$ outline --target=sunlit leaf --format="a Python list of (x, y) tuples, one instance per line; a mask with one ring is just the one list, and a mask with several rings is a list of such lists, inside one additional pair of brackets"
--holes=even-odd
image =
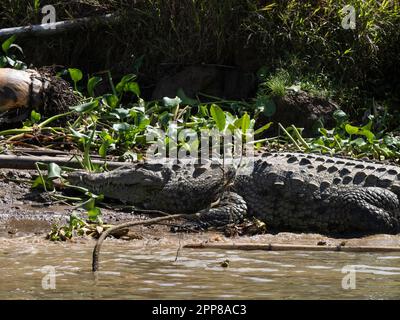
[(163, 99), (163, 103), (165, 107), (168, 107), (173, 108), (178, 106), (182, 101), (179, 97), (172, 98), (174, 99), (168, 97), (164, 97)]
[(68, 71), (72, 80), (76, 83), (83, 79), (83, 74), (81, 70), (74, 68), (69, 68)]
[(121, 132), (130, 130), (131, 128), (131, 126), (127, 123), (116, 123), (118, 124), (114, 124), (113, 127), (114, 130), (117, 131)]
[(100, 208), (96, 207), (89, 209), (88, 212), (88, 216), (89, 220), (95, 222), (97, 221), (99, 216), (101, 216), (101, 212)]
[(250, 117), (247, 113), (247, 112), (242, 116), (241, 121), (241, 128), (244, 135), (250, 127)]
[(255, 130), (254, 134), (256, 135), (261, 133), (269, 129), (273, 123), (274, 122), (270, 122), (265, 125), (256, 130)]
[(90, 102), (82, 104), (81, 104), (77, 106), (70, 107), (70, 109), (75, 111), (79, 113), (83, 113), (88, 112), (92, 110), (98, 106), (99, 105), (99, 101), (97, 100)]
[(15, 41), (16, 39), (16, 35), (14, 35), (12, 36), (2, 43), (2, 49), (5, 54), (7, 54), (11, 46)]
[(61, 174), (62, 170), (56, 163), (50, 163), (48, 167), (48, 179), (54, 180), (53, 179), (61, 178)]
[(214, 104), (212, 106), (211, 104), (210, 111), (211, 115), (214, 120), (219, 131), (223, 131), (225, 129), (226, 121), (226, 117), (224, 111), (218, 106)]

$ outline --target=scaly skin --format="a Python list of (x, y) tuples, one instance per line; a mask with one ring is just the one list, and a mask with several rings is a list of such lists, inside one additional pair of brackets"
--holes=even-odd
[(234, 184), (234, 191), (243, 197), (248, 207), (248, 214), (263, 220), (269, 227), (281, 231), (313, 231), (323, 233), (399, 233), (400, 213), (399, 199), (400, 191), (400, 168), (393, 166), (326, 156), (285, 153), (276, 153), (274, 154), (265, 154), (255, 161), (253, 172), (249, 175), (237, 175)]
[(77, 172), (69, 174), (68, 179), (70, 183), (87, 188), (95, 193), (102, 194), (108, 198), (115, 199), (142, 209), (151, 210), (157, 210), (172, 214), (176, 213), (193, 214), (194, 218), (200, 222), (202, 227), (215, 226), (222, 226), (227, 224), (240, 222), (246, 212), (247, 208), (242, 198), (235, 194), (226, 192), (226, 184), (234, 178), (235, 172), (230, 168), (223, 169), (220, 165), (210, 163), (203, 165), (175, 165), (145, 164), (134, 164), (128, 169), (120, 169), (109, 172), (97, 174), (92, 174), (85, 172)]
[[(267, 223), (268, 228), (278, 231), (293, 231), (349, 234), (396, 233), (400, 232), (400, 168), (383, 164), (310, 154), (284, 153), (266, 153), (253, 159), (254, 165), (248, 174), (242, 174), (241, 170), (236, 171), (236, 177), (232, 168), (223, 169), (218, 165), (176, 165), (172, 168), (165, 165), (138, 164), (128, 169), (118, 170), (103, 174), (73, 173), (69, 179), (71, 183), (86, 187), (95, 192), (142, 208), (158, 210), (173, 213), (193, 213), (204, 226), (216, 225), (220, 226), (241, 221), (245, 215), (255, 217)], [(212, 206), (219, 198), (219, 204)], [(227, 186), (228, 181), (232, 182)]]

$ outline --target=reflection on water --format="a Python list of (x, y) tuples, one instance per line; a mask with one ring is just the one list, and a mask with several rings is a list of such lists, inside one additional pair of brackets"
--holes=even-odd
[[(104, 244), (101, 259), (101, 270), (96, 279), (90, 271), (92, 243), (74, 244), (24, 243), (16, 241), (0, 248), (0, 299), (246, 299), (347, 299), (351, 298), (372, 299), (400, 299), (400, 256), (395, 254), (359, 254), (339, 252), (290, 252), (236, 251), (181, 249), (176, 262), (176, 248), (166, 247), (139, 247), (132, 242), (108, 241)], [(356, 289), (342, 289), (342, 278), (347, 275), (341, 271), (345, 265), (353, 265), (356, 271)], [(47, 273), (42, 273), (44, 266), (52, 266), (56, 272), (55, 290), (46, 290), (41, 287)], [(227, 259), (230, 261), (228, 269), (221, 267), (219, 263)]]

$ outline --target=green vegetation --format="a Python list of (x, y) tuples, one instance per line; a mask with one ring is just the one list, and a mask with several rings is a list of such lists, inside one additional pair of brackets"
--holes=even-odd
[[(19, 60), (23, 53), (21, 47), (15, 44), (15, 37), (4, 39), (0, 56), (0, 67), (23, 69), (29, 64), (40, 65), (61, 64), (68, 67), (58, 75), (68, 79), (76, 92), (83, 100), (82, 104), (69, 107), (71, 111), (48, 118), (34, 110), (22, 127), (1, 131), (0, 149), (18, 142), (37, 144), (51, 148), (67, 147), (80, 150), (82, 168), (91, 171), (107, 170), (107, 160), (113, 157), (123, 161), (144, 159), (146, 150), (154, 143), (146, 140), (146, 136), (152, 135), (169, 144), (171, 131), (216, 129), (222, 132), (237, 129), (244, 136), (249, 129), (255, 129), (255, 148), (336, 154), (360, 158), (365, 157), (400, 162), (400, 110), (400, 27), (400, 6), (397, 1), (353, 0), (299, 1), (209, 0), (179, 1), (145, 0), (133, 5), (131, 0), (73, 1), (62, 0), (55, 3), (58, 20), (118, 12), (122, 19), (99, 32), (95, 27), (78, 32), (48, 37), (39, 47), (36, 40), (20, 38), (19, 42), (27, 53), (26, 64)], [(204, 94), (205, 102), (196, 97), (188, 97), (182, 88), (173, 96), (152, 102), (150, 90), (161, 77), (181, 70), (184, 66), (201, 64), (232, 66), (257, 75), (259, 81), (256, 95), (237, 102)], [(305, 138), (301, 128), (270, 123), (269, 118), (279, 112), (276, 101), (290, 91), (301, 90), (314, 97), (333, 100), (342, 107), (334, 115), (336, 125), (332, 128), (319, 127), (317, 137)], [(75, 215), (69, 225), (55, 228), (49, 237), (54, 240), (69, 239), (74, 233), (85, 234), (94, 232), (90, 223), (101, 226), (100, 211), (95, 203), (101, 200), (101, 195), (94, 195), (80, 189), (84, 197), (65, 199), (76, 202), (88, 213), (88, 222)], [(54, 1), (33, 1), (7, 0), (0, 5), (0, 27), (27, 25), (41, 22), (41, 7)], [(34, 187), (40, 187), (58, 198), (56, 180), (63, 181), (61, 168), (51, 165), (34, 183)], [(341, 24), (344, 14), (342, 8), (346, 5), (353, 5), (356, 11), (356, 29), (344, 29)], [(190, 151), (198, 145), (179, 138), (176, 147)], [(104, 166), (96, 167), (90, 160), (95, 154), (104, 159)], [(277, 136), (270, 134), (272, 124), (280, 129)], [(65, 120), (64, 126), (52, 126), (55, 120)], [(172, 121), (178, 125), (175, 129), (167, 125)], [(166, 136), (159, 135), (159, 129), (166, 131)]]
[(11, 51), (16, 51), (23, 55), (23, 51), (21, 47), (14, 43), (17, 37), (13, 36), (3, 42), (1, 47), (2, 51), (1, 53), (0, 51), (0, 68), (9, 67), (11, 67), (17, 69), (26, 69), (26, 64), (23, 62), (18, 60), (16, 55), (11, 53)]
[(273, 97), (282, 97), (286, 95), (286, 90), (289, 84), (289, 75), (287, 72), (281, 71), (276, 74), (269, 77), (264, 84), (265, 85), (267, 90), (267, 94), (271, 95)]
[[(316, 78), (322, 75), (319, 80), (324, 89), (334, 93), (336, 101), (352, 116), (360, 116), (374, 103), (387, 104), (390, 112), (396, 109), (393, 105), (399, 98), (400, 87), (398, 66), (400, 57), (400, 7), (397, 1), (354, 0), (302, 1), (291, 0), (262, 2), (251, 0), (172, 1), (152, 0), (138, 1), (134, 6), (130, 0), (115, 0), (43, 1), (7, 0), (0, 5), (0, 27), (27, 25), (40, 22), (41, 13), (38, 7), (53, 3), (56, 7), (58, 20), (97, 15), (116, 11), (124, 13), (120, 22), (111, 26), (104, 33), (94, 29), (49, 38), (38, 47), (36, 40), (23, 39), (22, 45), (29, 52), (28, 59), (35, 65), (45, 65), (54, 62), (68, 66), (74, 65), (88, 73), (109, 69), (116, 74), (130, 73), (135, 59), (143, 56), (142, 80), (148, 87), (165, 74), (169, 74), (185, 65), (206, 63), (238, 66), (247, 71), (254, 72), (266, 65), (271, 75), (281, 67), (297, 78)], [(344, 15), (341, 9), (346, 5), (353, 5), (356, 11), (356, 28), (347, 30), (340, 25)]]
[(347, 115), (342, 111), (337, 111), (334, 116), (337, 122), (336, 127), (330, 130), (324, 128), (320, 128), (321, 136), (314, 138), (303, 138), (300, 133), (301, 129), (292, 126), (289, 128), (280, 127), (284, 133), (292, 143), (295, 149), (302, 152), (316, 152), (327, 153), (332, 155), (337, 154), (341, 154), (345, 156), (356, 158), (373, 158), (379, 160), (386, 160), (390, 159), (394, 161), (398, 162), (400, 157), (400, 139), (387, 132), (380, 132), (375, 134), (371, 131), (374, 123), (373, 117), (369, 120), (368, 124), (358, 127), (350, 124), (347, 119)]
[[(175, 98), (166, 97), (161, 101), (145, 101), (141, 96), (141, 91), (135, 74), (124, 75), (118, 83), (114, 83), (110, 72), (105, 72), (102, 77), (98, 76), (85, 77), (83, 72), (76, 68), (70, 68), (60, 74), (66, 74), (72, 82), (75, 90), (83, 98), (83, 104), (69, 107), (71, 111), (42, 120), (42, 115), (33, 110), (30, 118), (23, 123), (23, 127), (0, 131), (0, 136), (7, 138), (0, 143), (8, 144), (18, 141), (37, 143), (50, 147), (57, 145), (69, 145), (83, 152), (82, 166), (90, 171), (98, 170), (91, 162), (91, 156), (95, 153), (106, 160), (108, 156), (117, 156), (122, 160), (136, 160), (144, 158), (146, 149), (156, 141), (146, 141), (147, 136), (152, 135), (169, 145), (171, 130), (177, 130), (178, 138), (185, 129), (191, 129), (198, 133), (202, 130), (216, 128), (222, 132), (238, 130), (244, 135), (248, 129), (255, 129), (255, 147), (276, 145), (285, 149), (295, 149), (306, 152), (339, 153), (356, 157), (369, 157), (382, 160), (389, 159), (396, 160), (399, 156), (399, 141), (389, 130), (392, 118), (388, 112), (368, 116), (367, 122), (357, 127), (344, 111), (338, 110), (334, 116), (337, 124), (335, 128), (319, 128), (320, 136), (313, 138), (303, 138), (301, 134), (302, 128), (291, 127), (283, 128), (280, 124), (282, 135), (268, 138), (266, 134), (272, 123), (260, 123), (259, 115), (270, 116), (277, 112), (274, 97), (283, 97), (288, 89), (307, 91), (315, 95), (324, 93), (321, 86), (323, 77), (318, 76), (314, 78), (304, 77), (295, 78), (294, 74), (282, 68), (274, 74), (268, 75), (265, 69), (260, 69), (259, 76), (262, 82), (259, 88), (257, 96), (252, 102), (231, 101), (215, 98), (216, 101), (206, 103), (188, 98), (181, 89)], [(191, 145), (183, 137), (178, 139), (176, 147), (189, 151), (197, 147), (197, 142)], [(100, 95), (95, 94), (98, 85), (105, 82), (109, 84), (111, 92)], [(5, 53), (15, 46), (13, 37), (4, 42), (2, 46)], [(50, 123), (65, 117), (66, 124), (61, 127), (52, 127)], [(169, 122), (176, 122), (176, 128), (169, 127)], [(159, 137), (159, 129), (167, 134)]]

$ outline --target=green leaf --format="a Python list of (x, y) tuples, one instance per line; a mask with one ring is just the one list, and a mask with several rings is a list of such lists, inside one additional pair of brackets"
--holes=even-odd
[(358, 127), (350, 125), (351, 124), (346, 124), (345, 127), (345, 129), (347, 133), (352, 135), (355, 134), (359, 134), (360, 129)]
[(16, 35), (14, 35), (12, 36), (2, 43), (2, 49), (5, 54), (7, 54), (11, 46), (15, 41), (16, 39)]
[(242, 116), (241, 121), (241, 128), (244, 135), (250, 127), (250, 117), (247, 113), (246, 111), (245, 114)]
[(39, 112), (38, 114), (35, 110), (32, 110), (31, 114), (31, 118), (30, 116), (32, 123), (37, 123), (41, 120), (41, 116)]
[(333, 113), (333, 117), (339, 125), (347, 121), (348, 119), (348, 115), (343, 111), (341, 110), (337, 110)]
[(365, 136), (371, 143), (375, 138), (375, 135), (369, 130), (368, 130), (363, 127), (359, 127), (353, 126), (349, 124), (346, 124), (345, 127), (346, 132), (351, 135), (355, 134), (356, 135), (361, 135)]
[(273, 123), (274, 122), (270, 122), (265, 125), (261, 127), (254, 132), (255, 135), (259, 134), (269, 129)]
[(133, 80), (136, 79), (136, 75), (134, 74), (127, 74), (129, 75), (125, 75), (117, 85), (116, 87), (116, 91), (119, 93), (123, 93), (121, 92), (126, 91), (126, 85)]
[(75, 83), (79, 82), (83, 78), (83, 74), (81, 70), (74, 68), (69, 68), (68, 71), (71, 77), (71, 78), (74, 82)]
[(40, 0), (34, 0), (34, 10), (36, 14), (39, 12), (40, 6)]
[(104, 141), (101, 145), (99, 149), (99, 153), (100, 157), (105, 158), (106, 158), (107, 154), (107, 152), (109, 145), (110, 145), (108, 141)]
[(210, 111), (211, 115), (214, 120), (219, 131), (223, 131), (225, 129), (226, 121), (226, 117), (224, 111), (218, 106), (214, 104), (212, 106), (211, 104)]
[(364, 130), (370, 131), (372, 128), (373, 122), (374, 121), (370, 120), (367, 125), (366, 125), (361, 128)]
[(383, 139), (384, 143), (388, 146), (395, 147), (399, 147), (400, 145), (400, 141), (399, 139), (389, 135), (385, 135)]
[(86, 140), (87, 139), (89, 139), (89, 136), (81, 133), (75, 130), (71, 127), (69, 129), (73, 135), (75, 137), (80, 139), (82, 138)]
[(139, 98), (141, 93), (140, 88), (137, 82), (130, 82), (126, 84), (124, 91), (128, 92), (132, 92), (133, 93)]
[(94, 97), (95, 96), (94, 91), (95, 87), (100, 83), (102, 82), (102, 78), (100, 77), (94, 76), (96, 77), (92, 77), (88, 80), (87, 89), (87, 90), (90, 96)]
[[(33, 181), (32, 185), (32, 189), (38, 188), (39, 186), (43, 187), (43, 181), (41, 177), (40, 176), (38, 177)], [(42, 178), (45, 179), (45, 177)]]
[(363, 129), (361, 134), (365, 136), (368, 140), (369, 142), (373, 142), (373, 141), (375, 138), (375, 136), (371, 131)]
[(109, 94), (105, 95), (104, 94), (102, 101), (113, 109), (117, 107), (119, 102), (119, 98), (115, 95)]
[(99, 216), (101, 216), (101, 211), (98, 207), (94, 207), (94, 208), (88, 210), (88, 217), (90, 221), (94, 222), (98, 220)]
[(48, 179), (52, 180), (54, 179), (61, 178), (61, 174), (62, 170), (56, 163), (50, 163), (48, 169)]
[(99, 149), (99, 155), (104, 158), (106, 157), (107, 153), (109, 147), (113, 145), (115, 148), (115, 142), (116, 142), (112, 137), (107, 131), (103, 131), (100, 133), (100, 137), (102, 140), (103, 141)]
[(199, 115), (202, 117), (209, 117), (209, 112), (207, 106), (208, 105), (200, 105), (199, 108)]
[(95, 208), (95, 198), (93, 197), (91, 198), (84, 203), (82, 205), (83, 208), (89, 211), (90, 210), (94, 208)]
[(130, 110), (129, 109), (121, 108), (117, 108), (112, 112), (109, 114), (112, 115), (119, 119), (124, 119), (129, 116), (130, 112)]
[(75, 106), (68, 108), (71, 110), (73, 110), (79, 113), (83, 113), (88, 112), (92, 110), (98, 106), (99, 105), (99, 101), (97, 100), (90, 102), (78, 105), (79, 106)]
[(118, 124), (114, 124), (113, 127), (114, 130), (120, 132), (127, 131), (131, 129), (131, 126), (127, 123), (116, 123)]
[(364, 145), (368, 145), (367, 144), (363, 138), (358, 138), (356, 139), (351, 141), (350, 144), (355, 145), (358, 147), (361, 147), (359, 148), (366, 146)]
[(172, 98), (174, 99), (168, 97), (164, 97), (163, 99), (163, 103), (165, 107), (173, 108), (178, 106), (182, 101), (179, 97)]

